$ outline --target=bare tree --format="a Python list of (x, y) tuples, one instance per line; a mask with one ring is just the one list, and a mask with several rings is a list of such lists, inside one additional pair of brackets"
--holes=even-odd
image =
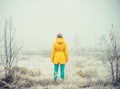
[(6, 21), (5, 24), (3, 32), (4, 36), (3, 34), (3, 49), (4, 47), (2, 55), (3, 62), (2, 63), (4, 67), (5, 71), (5, 76), (6, 78), (11, 76), (13, 79), (15, 72), (15, 66), (17, 65), (17, 61), (16, 61), (19, 50), (20, 52), (21, 46), (18, 44), (16, 44), (15, 39), (15, 28), (13, 27), (12, 18), (10, 18), (10, 21)]
[(118, 36), (115, 34), (114, 27), (113, 25), (111, 26), (112, 28), (109, 35), (109, 43), (107, 45), (107, 54), (108, 62), (110, 66), (109, 66), (111, 73), (112, 79), (112, 83), (114, 84), (118, 84), (116, 83), (120, 82), (120, 68), (119, 70), (120, 66), (120, 46)]

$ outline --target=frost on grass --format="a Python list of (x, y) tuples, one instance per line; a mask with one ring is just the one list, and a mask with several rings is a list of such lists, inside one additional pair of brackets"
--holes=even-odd
[[(60, 80), (60, 72), (58, 75), (58, 79), (56, 83), (53, 80), (53, 65), (50, 61), (49, 57), (44, 57), (40, 55), (31, 55), (33, 56), (29, 56), (28, 59), (25, 60), (21, 60), (17, 63), (19, 64), (17, 68), (16, 66), (16, 73), (14, 81), (14, 85), (15, 85), (13, 89), (119, 89), (119, 87), (117, 88), (110, 84), (110, 80), (108, 80), (107, 75), (109, 78), (109, 73), (107, 72), (105, 67), (103, 65), (102, 61), (100, 60), (101, 58), (101, 56), (97, 55), (93, 55), (75, 56), (71, 56), (71, 58), (67, 64), (66, 63), (65, 72), (65, 80), (63, 81)], [(1, 86), (0, 88), (1, 89)]]

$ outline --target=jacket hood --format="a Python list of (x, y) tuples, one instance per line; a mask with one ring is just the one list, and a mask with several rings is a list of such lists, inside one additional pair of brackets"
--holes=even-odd
[(56, 38), (56, 43), (60, 44), (64, 43), (64, 39), (62, 38)]

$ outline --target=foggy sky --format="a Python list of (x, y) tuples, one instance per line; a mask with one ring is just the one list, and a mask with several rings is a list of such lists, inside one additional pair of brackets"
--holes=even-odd
[(4, 24), (5, 20), (9, 20), (11, 16), (12, 17), (14, 25), (14, 26), (17, 30), (16, 29), (16, 34), (17, 40), (23, 43), (23, 49), (44, 49), (51, 48), (52, 44), (55, 40), (57, 33), (62, 33), (64, 37), (68, 44), (68, 47), (71, 48), (73, 47), (73, 40), (76, 34), (79, 38), (79, 42), (81, 47), (85, 47), (94, 46), (96, 41), (98, 42), (99, 37), (104, 34), (107, 34), (110, 29), (111, 24), (114, 24), (116, 30), (120, 30), (120, 0), (0, 0), (0, 29), (3, 29)]

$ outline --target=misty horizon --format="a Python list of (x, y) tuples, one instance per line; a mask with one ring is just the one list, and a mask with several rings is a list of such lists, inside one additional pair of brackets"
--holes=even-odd
[(91, 0), (62, 0), (58, 1), (54, 0), (49, 0), (45, 1), (39, 0), (1, 0), (0, 3), (0, 29), (4, 29), (4, 25), (6, 20), (10, 21), (9, 20), (11, 16), (12, 18), (13, 23), (16, 30), (16, 37), (17, 41), (23, 44), (23, 49), (30, 50), (35, 49), (39, 50), (40, 49), (49, 49), (51, 48), (53, 43), (56, 39), (56, 35), (59, 33), (62, 33), (70, 49), (73, 48), (74, 42), (74, 38), (75, 40), (77, 35), (78, 39), (78, 42), (81, 48), (87, 48), (91, 47), (93, 48), (97, 45), (98, 45), (100, 37), (104, 35), (107, 36), (112, 24), (114, 25), (114, 29), (119, 33), (120, 33), (120, 9), (119, 11), (120, 5), (120, 1), (118, 0)]

